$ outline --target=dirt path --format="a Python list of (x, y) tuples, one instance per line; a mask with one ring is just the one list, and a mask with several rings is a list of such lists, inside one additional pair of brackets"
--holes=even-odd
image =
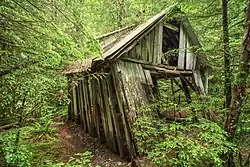
[(76, 124), (71, 122), (68, 122), (63, 125), (58, 125), (54, 126), (57, 130), (59, 134), (59, 138), (61, 147), (61, 151), (60, 159), (65, 162), (67, 162), (74, 154), (78, 153), (82, 153), (88, 151), (92, 152), (93, 156), (92, 161), (94, 166), (98, 165), (103, 167), (105, 166), (110, 167), (131, 166), (132, 163), (127, 162), (123, 160), (117, 155), (112, 152), (99, 143), (96, 139), (91, 137), (87, 134), (83, 134), (81, 129), (78, 124), (77, 126)]

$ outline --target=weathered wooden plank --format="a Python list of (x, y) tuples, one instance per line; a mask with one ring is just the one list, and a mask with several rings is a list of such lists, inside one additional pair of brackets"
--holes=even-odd
[(140, 60), (142, 56), (141, 43), (141, 42), (140, 40), (136, 46), (135, 45), (136, 54), (135, 59), (139, 59)]
[(191, 70), (195, 70), (196, 68), (197, 57), (194, 53), (193, 55), (194, 59), (193, 60), (193, 69)]
[(78, 124), (82, 123), (80, 121), (80, 112), (81, 114), (80, 107), (79, 92), (79, 81), (77, 81), (76, 92), (76, 96), (77, 110), (77, 118), (76, 123)]
[(205, 90), (204, 85), (202, 80), (201, 75), (199, 70), (194, 70), (193, 73), (195, 83), (199, 90), (201, 94), (205, 94)]
[(82, 96), (82, 89), (81, 80), (78, 80), (78, 85), (77, 92), (78, 98), (77, 96), (78, 102), (79, 116), (79, 121), (81, 125), (82, 129), (83, 127), (83, 122), (84, 124), (82, 117), (83, 119), (82, 113), (83, 115), (83, 111)]
[(162, 73), (174, 75), (188, 75), (186, 76), (192, 75), (193, 72), (191, 71), (175, 70), (171, 70), (160, 66), (149, 65), (143, 64), (145, 65), (142, 65), (144, 69), (153, 70), (158, 71), (156, 72)]
[(68, 98), (70, 101), (69, 100), (68, 112), (69, 120), (73, 119), (73, 112), (72, 114), (73, 110), (73, 97), (72, 84), (70, 78), (68, 80)]
[(101, 141), (100, 126), (99, 111), (98, 101), (97, 97), (98, 98), (97, 94), (99, 87), (98, 89), (98, 84), (101, 84), (98, 82), (99, 78), (94, 75), (93, 74), (93, 79), (91, 80), (92, 86), (91, 84), (92, 90), (92, 94), (93, 98), (92, 96), (93, 104), (93, 116), (95, 127), (96, 134), (98, 139), (100, 140), (98, 141)]
[(195, 56), (194, 55), (191, 51), (190, 49), (191, 47), (190, 41), (188, 40), (187, 40), (186, 55), (186, 70), (193, 70), (194, 60)]
[(115, 136), (118, 147), (118, 151), (120, 156), (123, 157), (125, 156), (124, 147), (124, 141), (126, 141), (123, 137), (122, 133), (124, 130), (123, 128), (118, 121), (116, 114), (117, 110), (116, 112), (115, 105), (117, 104), (116, 93), (115, 95), (114, 85), (113, 85), (111, 76), (111, 74), (107, 80), (107, 84), (108, 92), (110, 107), (110, 111), (113, 121), (115, 132)]
[(154, 41), (155, 29), (151, 29), (153, 30), (149, 33), (150, 39), (150, 53), (149, 62), (153, 63), (151, 62), (153, 62), (154, 52)]
[(132, 71), (130, 72), (134, 71), (134, 75), (131, 76), (132, 80), (134, 80), (134, 82), (130, 84), (136, 85), (134, 86), (135, 92), (137, 92), (136, 96), (137, 98), (133, 97), (136, 99), (135, 102), (135, 112), (136, 112), (138, 108), (146, 102), (147, 102), (148, 99), (147, 96), (145, 89), (144, 83), (146, 83), (146, 79), (144, 73), (144, 71), (141, 64), (131, 63), (130, 63), (132, 67), (130, 70)]
[(135, 58), (136, 56), (136, 52), (134, 51), (136, 51), (134, 46), (128, 53), (128, 57)]
[(106, 75), (104, 79), (104, 76), (103, 78), (100, 83), (101, 83), (102, 88), (103, 98), (105, 109), (107, 116), (106, 114), (108, 129), (108, 134), (110, 141), (110, 143), (108, 143), (109, 147), (115, 152), (117, 152), (116, 148), (116, 144), (114, 132), (112, 120), (112, 117), (110, 109), (110, 105), (108, 93), (107, 82), (107, 78), (106, 78), (107, 76)]
[[(129, 131), (131, 129), (133, 124), (136, 120), (137, 114), (137, 110), (140, 106), (146, 102), (147, 102), (147, 96), (144, 88), (142, 85), (142, 77), (141, 79), (140, 75), (144, 75), (140, 73), (143, 72), (142, 68), (138, 67), (142, 65), (138, 64), (129, 62), (118, 61), (117, 63), (122, 70), (121, 71), (121, 76), (120, 81), (122, 92), (122, 98), (125, 102), (124, 104), (125, 108), (124, 108), (127, 118)], [(132, 132), (131, 134), (131, 140), (135, 139), (134, 138), (134, 136)]]
[(136, 63), (144, 65), (145, 63), (145, 65), (149, 65), (156, 66), (164, 68), (171, 70), (176, 70), (176, 67), (174, 66), (165, 65), (155, 64), (141, 60), (138, 60), (127, 57), (121, 57), (120, 60), (126, 61), (134, 63)]
[(184, 69), (185, 60), (186, 48), (186, 34), (184, 30), (183, 25), (180, 26), (180, 31), (179, 44), (179, 48), (178, 63), (178, 69)]
[(92, 96), (93, 98), (92, 91), (92, 84), (91, 82), (92, 78), (90, 75), (88, 78), (88, 90), (89, 96), (88, 101), (89, 105), (88, 110), (89, 108), (88, 112), (89, 110), (89, 118), (90, 126), (90, 130), (89, 134), (93, 137), (96, 137), (95, 126), (93, 114), (93, 100)]
[(104, 102), (103, 99), (104, 99), (101, 85), (102, 84), (101, 82), (102, 78), (98, 78), (98, 82), (97, 86), (98, 92), (97, 90), (97, 95), (99, 98), (98, 97), (98, 102), (100, 110), (101, 122), (103, 130), (102, 134), (103, 132), (105, 137), (106, 138), (101, 138), (102, 142), (106, 142), (108, 147), (110, 147), (109, 142), (110, 144), (110, 137), (108, 133), (109, 132), (107, 122), (107, 115)]
[(124, 93), (122, 80), (121, 75), (121, 70), (118, 63), (117, 62), (113, 64), (111, 69), (114, 86), (117, 98), (117, 99), (119, 110), (122, 116), (122, 120), (125, 134), (126, 143), (129, 153), (130, 157), (133, 158), (136, 156), (135, 146), (134, 145), (131, 138), (131, 133), (129, 125), (131, 120), (127, 119), (126, 113), (129, 111), (126, 100), (124, 97)]
[(85, 133), (86, 131), (87, 133), (86, 115), (85, 109), (84, 98), (84, 93), (83, 91), (84, 87), (83, 89), (84, 84), (83, 82), (85, 81), (81, 80), (80, 81), (80, 86), (79, 84), (80, 90), (80, 95), (81, 109), (81, 121), (82, 127)]
[(159, 25), (156, 25), (154, 29), (155, 32), (154, 37), (154, 48), (153, 61), (151, 61), (155, 64), (159, 63), (158, 62), (158, 53), (159, 55), (158, 51), (159, 52), (158, 48), (158, 44), (159, 40), (158, 42), (159, 32)]
[(94, 107), (93, 100), (92, 89), (92, 85), (91, 81), (94, 79), (92, 77), (88, 77), (88, 83), (89, 89), (88, 87), (89, 91), (89, 97), (90, 111), (89, 109), (90, 115), (89, 114), (90, 118), (90, 125), (91, 129), (90, 134), (92, 137), (96, 137), (95, 128), (95, 121), (93, 115), (94, 109), (93, 105)]
[(164, 23), (164, 26), (167, 27), (167, 28), (172, 30), (176, 32), (179, 32), (179, 28), (169, 23)]
[(141, 39), (141, 46), (142, 52), (141, 50), (142, 54), (141, 60), (147, 61), (147, 56), (146, 43), (146, 38), (145, 37)]
[(90, 125), (91, 127), (90, 123), (91, 125), (90, 116), (90, 111), (89, 100), (88, 85), (88, 78), (86, 77), (87, 78), (83, 78), (83, 92), (84, 102), (84, 106), (86, 114), (86, 118), (87, 132), (91, 133), (91, 129)]
[(76, 85), (74, 85), (73, 88), (73, 111), (74, 109), (73, 115), (74, 121), (77, 121), (77, 111), (78, 113), (77, 108), (77, 99), (76, 95), (77, 97), (76, 89)]
[(145, 74), (146, 81), (148, 85), (152, 85), (153, 86), (154, 85), (152, 79), (151, 75), (149, 70), (143, 70), (144, 72), (144, 76)]
[(158, 39), (157, 37), (158, 41), (157, 44), (158, 42), (157, 51), (158, 49), (157, 59), (156, 63), (159, 64), (161, 64), (161, 60), (163, 56), (162, 48), (163, 38), (163, 22), (161, 21), (158, 26), (159, 26)]
[(150, 60), (151, 54), (150, 56), (151, 51), (150, 44), (151, 43), (150, 39), (151, 41), (150, 34), (148, 34), (145, 36), (146, 44), (146, 61), (150, 61)]
[(150, 71), (148, 70), (143, 70), (146, 81), (144, 85), (145, 85), (145, 89), (147, 96), (147, 101), (150, 102), (154, 100), (153, 89), (154, 84), (153, 83)]

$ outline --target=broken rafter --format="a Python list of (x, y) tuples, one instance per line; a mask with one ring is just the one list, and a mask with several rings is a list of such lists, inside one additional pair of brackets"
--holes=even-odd
[(186, 69), (186, 71), (182, 70), (177, 70), (177, 68), (173, 66), (162, 65), (154, 64), (140, 60), (133, 59), (128, 57), (122, 57), (121, 60), (125, 61), (134, 62), (132, 63), (142, 64), (142, 67), (149, 70), (157, 71), (158, 73), (162, 73), (176, 75), (192, 75), (192, 71), (191, 70), (187, 71)]
[(192, 75), (192, 71), (188, 71), (174, 70), (166, 69), (168, 68), (159, 67), (155, 65), (145, 65), (145, 64), (141, 66), (144, 68), (150, 70), (157, 71), (159, 73), (163, 73), (172, 75), (177, 76), (181, 75), (190, 76)]
[(171, 70), (175, 70), (178, 68), (173, 66), (161, 65), (155, 64), (141, 60), (139, 60), (127, 57), (121, 57), (120, 59), (124, 61), (132, 62), (135, 63), (145, 65), (149, 65), (156, 66), (164, 68)]
[(172, 30), (176, 32), (179, 32), (179, 28), (169, 23), (164, 23), (164, 26), (167, 28)]

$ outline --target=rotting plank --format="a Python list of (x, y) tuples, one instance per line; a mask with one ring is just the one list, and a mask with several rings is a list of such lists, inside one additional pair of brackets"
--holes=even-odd
[(205, 90), (204, 85), (202, 80), (201, 75), (199, 70), (194, 70), (193, 73), (195, 83), (197, 87), (198, 87), (201, 94), (205, 94)]
[(82, 115), (83, 113), (82, 97), (82, 92), (81, 88), (82, 90), (81, 80), (78, 80), (78, 89), (77, 93), (78, 97), (77, 100), (78, 98), (78, 103), (79, 115), (79, 119), (82, 129), (83, 127), (83, 123), (84, 123), (82, 118), (84, 117)]
[(76, 93), (76, 98), (77, 112), (76, 123), (79, 124), (80, 124), (80, 109), (79, 96), (79, 83), (77, 80)]
[(109, 144), (111, 148), (114, 152), (117, 152), (116, 148), (116, 144), (114, 132), (112, 120), (112, 117), (110, 107), (108, 92), (107, 83), (107, 76), (104, 76), (101, 81), (102, 90), (104, 103), (105, 106), (106, 116), (108, 124), (108, 135), (110, 139), (111, 144), (110, 142)]
[(141, 49), (141, 42), (140, 40), (136, 46), (135, 45), (136, 54), (135, 59), (141, 59), (141, 54), (142, 56)]
[(108, 134), (107, 116), (105, 108), (105, 105), (103, 99), (103, 95), (101, 85), (102, 83), (101, 82), (102, 78), (101, 80), (98, 76), (98, 80), (97, 87), (98, 85), (97, 89), (98, 89), (97, 95), (98, 94), (97, 96), (99, 97), (98, 102), (100, 109), (101, 118), (102, 126), (105, 138), (106, 139), (102, 139), (103, 142), (106, 142), (108, 147), (110, 147), (109, 142), (110, 144), (110, 138)]
[(141, 59), (145, 61), (147, 61), (147, 57), (146, 44), (146, 39), (144, 36), (141, 40), (141, 48), (142, 52), (141, 50), (142, 55)]
[(130, 51), (129, 50), (128, 57), (135, 58), (136, 56), (135, 47), (133, 47)]
[(153, 62), (154, 52), (154, 39), (155, 31), (153, 28), (149, 35), (150, 37), (150, 53), (149, 62), (153, 63), (151, 62)]
[(135, 76), (133, 76), (136, 80), (137, 78), (138, 91), (138, 97), (140, 97), (139, 106), (140, 107), (146, 100), (147, 102), (148, 97), (147, 99), (147, 95), (143, 84), (147, 82), (146, 79), (145, 74), (144, 76), (144, 71), (141, 64), (131, 63), (135, 68), (135, 69), (137, 72), (136, 71)]
[(163, 22), (161, 22), (163, 21), (159, 22), (158, 27), (159, 25), (158, 40), (158, 47), (157, 48), (158, 52), (157, 59), (156, 63), (159, 64), (161, 64), (161, 59), (163, 55), (162, 49), (163, 37)]
[(94, 136), (93, 124), (92, 115), (91, 117), (92, 111), (91, 113), (92, 108), (91, 103), (91, 95), (90, 91), (91, 92), (89, 88), (90, 88), (90, 82), (89, 84), (90, 77), (87, 77), (87, 81), (86, 79), (87, 85), (86, 91), (87, 103), (88, 114), (89, 130), (89, 134), (92, 136)]
[(89, 78), (88, 81), (89, 85), (88, 83), (89, 89), (89, 96), (90, 108), (89, 112), (90, 110), (90, 121), (91, 119), (90, 124), (91, 130), (90, 134), (92, 137), (96, 137), (95, 129), (96, 130), (95, 124), (95, 120), (93, 115), (95, 114), (93, 114), (94, 110), (93, 98), (92, 87), (92, 82), (91, 82), (93, 79), (91, 75), (90, 77), (87, 78)]
[(73, 115), (74, 121), (77, 121), (77, 101), (76, 94), (77, 96), (76, 91), (76, 85), (74, 85), (73, 88), (73, 108), (74, 110)]
[(84, 104), (86, 119), (86, 125), (87, 127), (86, 132), (89, 132), (89, 134), (91, 130), (90, 125), (89, 109), (88, 93), (88, 80), (87, 78), (83, 78), (83, 92)]
[(150, 34), (148, 34), (145, 36), (146, 44), (146, 61), (149, 61), (150, 63), (150, 56), (151, 58), (150, 52), (151, 54), (150, 41), (151, 43), (150, 38)]
[(95, 131), (98, 139), (100, 140), (98, 141), (101, 141), (100, 128), (100, 124), (98, 114), (99, 107), (97, 103), (98, 103), (97, 100), (97, 93), (98, 89), (97, 85), (99, 84), (98, 79), (95, 75), (93, 75), (93, 79), (91, 81), (92, 95), (93, 107), (93, 111), (92, 111), (95, 128)]
[(69, 120), (73, 119), (73, 112), (72, 114), (73, 110), (73, 96), (72, 85), (69, 77), (68, 82), (68, 97), (70, 100), (68, 108)]
[(186, 70), (193, 70), (194, 60), (195, 57), (194, 56), (190, 49), (191, 45), (189, 41), (190, 40), (187, 40), (187, 44), (186, 57)]
[(184, 30), (183, 25), (180, 26), (180, 30), (179, 45), (179, 49), (178, 64), (178, 69), (182, 69), (183, 71), (185, 62), (186, 46), (186, 34)]
[(141, 66), (145, 69), (151, 70), (152, 72), (152, 70), (157, 72), (162, 73), (174, 75), (185, 75), (189, 76), (187, 75), (192, 75), (192, 71), (188, 71), (176, 70), (170, 70), (166, 68), (152, 65), (145, 65), (147, 64)]
[(116, 137), (117, 144), (118, 146), (118, 150), (120, 157), (124, 157), (125, 155), (124, 148), (124, 144), (123, 142), (124, 138), (122, 138), (122, 134), (121, 134), (123, 130), (119, 123), (117, 118), (114, 104), (117, 103), (116, 95), (115, 94), (114, 85), (112, 83), (111, 73), (110, 75), (109, 73), (109, 78), (107, 80), (107, 84), (108, 92), (110, 107), (110, 111), (113, 121)]
[(83, 82), (85, 81), (81, 80), (80, 79), (80, 84), (79, 86), (80, 90), (80, 94), (81, 108), (81, 121), (82, 127), (85, 133), (87, 131), (86, 120), (86, 115), (84, 105), (85, 107), (84, 101), (84, 97), (83, 88), (84, 90), (83, 85), (84, 85)]
[[(122, 116), (122, 120), (124, 129), (126, 142), (130, 157), (133, 158), (136, 156), (135, 148), (131, 138), (131, 132), (129, 127), (128, 126), (129, 122), (131, 121), (127, 120), (127, 118), (125, 112), (125, 110), (128, 110), (127, 104), (126, 105), (126, 101), (124, 98), (124, 92), (121, 87), (123, 86), (121, 82), (122, 82), (121, 79), (120, 73), (121, 71), (117, 62), (113, 64), (112, 67), (111, 72), (112, 70), (112, 76), (114, 84), (115, 91), (116, 93), (119, 110)], [(127, 108), (127, 109), (124, 109), (124, 107)], [(127, 123), (128, 121), (128, 124)]]
[(142, 70), (144, 71), (145, 79), (146, 79), (145, 86), (147, 86), (146, 90), (148, 97), (147, 95), (148, 102), (150, 102), (154, 100), (153, 89), (154, 84), (153, 83), (151, 75), (149, 70)]
[(120, 60), (126, 61), (130, 62), (145, 65), (143, 64), (148, 65), (156, 66), (172, 70), (176, 70), (177, 68), (174, 66), (165, 65), (161, 65), (155, 64), (141, 60), (138, 60), (127, 57), (121, 57)]
[(158, 56), (159, 52), (158, 54), (159, 49), (158, 51), (158, 45), (159, 31), (159, 25), (156, 25), (154, 29), (155, 32), (154, 37), (154, 50), (153, 63), (156, 64), (158, 63)]
[(176, 32), (179, 32), (179, 28), (169, 23), (164, 23), (164, 26), (167, 28), (172, 30)]

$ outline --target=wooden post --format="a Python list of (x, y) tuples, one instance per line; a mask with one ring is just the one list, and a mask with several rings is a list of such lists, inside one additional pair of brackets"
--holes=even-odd
[(180, 30), (179, 45), (179, 49), (178, 64), (178, 69), (184, 69), (185, 62), (186, 46), (186, 33), (185, 33), (183, 25), (180, 26)]

